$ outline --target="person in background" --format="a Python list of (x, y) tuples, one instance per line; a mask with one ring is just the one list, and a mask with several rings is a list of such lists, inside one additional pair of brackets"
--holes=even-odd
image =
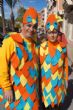
[[(45, 28), (46, 30), (47, 36), (47, 40), (43, 41), (40, 46), (40, 57), (41, 73), (41, 79), (42, 95), (43, 108), (45, 108), (42, 110), (60, 110), (60, 107), (61, 105), (64, 101), (66, 93), (66, 87), (67, 89), (66, 85), (68, 81), (68, 63), (67, 50), (66, 45), (67, 47), (66, 39), (65, 41), (64, 35), (61, 31), (60, 33), (59, 26), (59, 22), (63, 21), (62, 20), (61, 17), (55, 14), (50, 14), (47, 19)], [(62, 38), (64, 38), (64, 42), (63, 40)]]
[(36, 10), (32, 7), (28, 8), (30, 9), (27, 9), (23, 16), (23, 25), (21, 33), (14, 33), (9, 35), (11, 36), (6, 36), (3, 41), (2, 50), (1, 48), (0, 63), (0, 105), (3, 105), (5, 108), (5, 110), (38, 110), (39, 108), (38, 90), (38, 70), (37, 53), (37, 49), (36, 44), (34, 39), (34, 35), (35, 36), (38, 24), (38, 14)]

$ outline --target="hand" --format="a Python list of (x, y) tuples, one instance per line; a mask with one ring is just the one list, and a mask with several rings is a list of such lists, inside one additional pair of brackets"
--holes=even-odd
[(4, 92), (4, 98), (6, 99), (11, 103), (13, 100), (13, 94), (12, 90), (8, 90)]

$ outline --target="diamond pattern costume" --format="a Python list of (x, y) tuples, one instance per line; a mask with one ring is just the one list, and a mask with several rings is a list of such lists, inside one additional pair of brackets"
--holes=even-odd
[[(52, 43), (49, 41), (45, 41), (41, 44), (40, 49), (40, 55), (41, 69), (41, 73), (42, 81), (41, 79), (42, 93), (42, 100), (44, 103), (45, 107), (48, 107), (50, 104), (53, 108), (54, 106), (54, 105), (58, 104), (58, 105), (63, 102), (65, 97), (66, 91), (66, 86), (65, 81), (68, 80), (68, 64), (67, 53), (66, 44), (65, 46), (64, 42), (60, 42)], [(59, 37), (61, 37), (60, 35)]]
[[(21, 35), (19, 34), (14, 34), (12, 35), (8, 38), (4, 40), (4, 43), (10, 42), (7, 44), (7, 48), (9, 48), (9, 45), (13, 45), (14, 43), (14, 48), (11, 53), (12, 53), (11, 57), (9, 54), (11, 61), (10, 59), (11, 63), (10, 61), (11, 65), (11, 67), (10, 72), (9, 70), (11, 76), (10, 79), (13, 86), (14, 94), (14, 101), (11, 103), (10, 103), (5, 99), (3, 99), (3, 91), (4, 90), (0, 89), (0, 104), (4, 104), (5, 106), (5, 110), (35, 110), (36, 107), (36, 110), (38, 110), (38, 93), (37, 88), (38, 72), (37, 64), (36, 53), (36, 49), (35, 44), (32, 40), (24, 38), (22, 39)], [(10, 49), (9, 51), (11, 51)]]

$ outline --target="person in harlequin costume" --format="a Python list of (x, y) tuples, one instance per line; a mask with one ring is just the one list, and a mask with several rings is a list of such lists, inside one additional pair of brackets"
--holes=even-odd
[(5, 110), (37, 110), (39, 109), (38, 90), (38, 77), (37, 54), (37, 48), (34, 40), (34, 36), (36, 33), (37, 28), (38, 24), (38, 14), (36, 10), (32, 7), (28, 8), (30, 9), (27, 9), (23, 16), (23, 25), (21, 33), (14, 33), (9, 35), (11, 36), (6, 36), (6, 37), (3, 42), (1, 55), (0, 62), (0, 87), (1, 85), (0, 92), (0, 105), (3, 105), (5, 108)]
[[(64, 100), (66, 93), (67, 84), (66, 84), (68, 80), (68, 61), (67, 54), (66, 43), (67, 45), (65, 38), (64, 38), (64, 34), (60, 32), (59, 27), (59, 22), (63, 21), (62, 20), (61, 17), (55, 14), (50, 14), (47, 19), (46, 26), (47, 40), (43, 41), (40, 46), (40, 55), (41, 71), (41, 78), (42, 94), (42, 100), (44, 107), (43, 105), (44, 109), (42, 110), (58, 110), (61, 108), (59, 107), (64, 101)], [(64, 43), (63, 39), (62, 39), (63, 37), (65, 41)]]

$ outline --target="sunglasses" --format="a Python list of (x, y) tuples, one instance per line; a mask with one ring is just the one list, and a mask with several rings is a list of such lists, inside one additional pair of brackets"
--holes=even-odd
[(58, 31), (47, 31), (47, 34), (51, 35), (51, 34), (55, 35), (58, 34)]

